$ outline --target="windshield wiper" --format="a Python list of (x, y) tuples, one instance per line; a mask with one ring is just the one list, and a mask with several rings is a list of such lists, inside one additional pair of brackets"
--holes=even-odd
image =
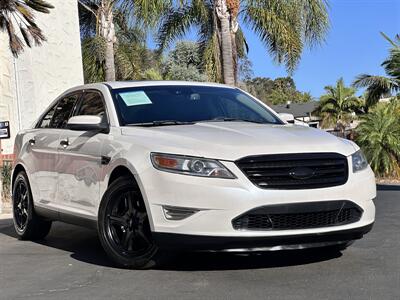
[(216, 118), (207, 120), (197, 121), (200, 122), (247, 122), (261, 124), (268, 124), (265, 122), (261, 122), (253, 120), (246, 119), (234, 118), (222, 117), (218, 117)]
[(161, 126), (180, 125), (190, 125), (195, 123), (193, 122), (187, 122), (175, 120), (158, 120), (156, 121), (147, 122), (139, 123), (135, 123), (127, 124), (125, 125), (132, 126), (153, 127)]

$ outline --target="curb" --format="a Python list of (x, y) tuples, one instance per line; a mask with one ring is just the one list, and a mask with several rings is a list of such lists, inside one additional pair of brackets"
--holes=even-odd
[(3, 213), (1, 214), (0, 215), (0, 220), (11, 219), (12, 219), (12, 214), (8, 213)]
[(10, 203), (2, 203), (2, 207), (0, 207), (0, 215), (6, 214), (10, 214), (12, 210), (12, 207)]

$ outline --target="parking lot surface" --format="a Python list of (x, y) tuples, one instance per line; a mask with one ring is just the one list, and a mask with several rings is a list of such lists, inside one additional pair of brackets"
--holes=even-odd
[(224, 253), (192, 253), (180, 255), (161, 268), (143, 271), (125, 270), (112, 267), (101, 247), (95, 232), (82, 228), (56, 222), (50, 234), (43, 242), (26, 242), (17, 240), (13, 231), (12, 221), (8, 218), (0, 220), (0, 299), (196, 299), (400, 299), (400, 187), (382, 186), (378, 192), (376, 222), (373, 230), (342, 253), (319, 250), (306, 250), (237, 255)]

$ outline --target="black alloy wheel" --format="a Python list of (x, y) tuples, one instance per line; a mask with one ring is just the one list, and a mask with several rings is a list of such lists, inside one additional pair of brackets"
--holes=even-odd
[(152, 236), (148, 214), (140, 191), (133, 178), (129, 177), (121, 177), (112, 182), (104, 194), (99, 210), (98, 224), (99, 238), (106, 253), (117, 266), (125, 268), (142, 269), (146, 269), (154, 266), (158, 257), (158, 248), (153, 239)]
[(15, 227), (17, 231), (24, 232), (28, 223), (29, 213), (28, 214), (29, 206), (29, 193), (28, 188), (23, 180), (19, 180), (16, 184), (14, 195), (13, 214), (14, 212)]
[(13, 220), (15, 231), (20, 239), (25, 240), (35, 240), (42, 239), (47, 236), (50, 231), (52, 223), (50, 220), (43, 219), (35, 213), (33, 199), (28, 178), (25, 172), (22, 171), (17, 174), (13, 183)]
[(152, 248), (154, 244), (151, 237), (150, 227), (146, 210), (143, 203), (140, 198), (139, 193), (135, 191), (128, 191), (111, 200), (107, 207), (106, 218), (106, 230), (111, 243), (122, 255), (131, 256), (139, 256), (144, 254)]

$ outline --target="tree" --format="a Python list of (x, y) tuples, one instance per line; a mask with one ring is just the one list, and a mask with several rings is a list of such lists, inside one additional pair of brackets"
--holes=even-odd
[[(114, 48), (115, 66), (115, 80), (122, 80), (161, 79), (160, 68), (160, 63), (159, 58), (155, 52), (147, 48), (145, 41), (145, 33), (136, 27), (122, 30), (117, 26), (116, 31), (116, 35), (118, 42)], [(105, 43), (103, 38), (94, 36), (95, 37), (87, 37), (82, 40), (82, 51), (84, 78), (86, 83), (105, 81)]]
[(346, 87), (342, 78), (337, 81), (335, 86), (327, 86), (324, 88), (327, 94), (320, 96), (320, 103), (316, 111), (322, 118), (322, 127), (336, 126), (337, 127), (344, 131), (345, 127), (348, 126), (353, 117), (354, 112), (363, 104), (359, 97), (355, 97), (356, 89), (351, 87)]
[(313, 98), (310, 93), (304, 93), (297, 90), (295, 83), (291, 77), (277, 78), (273, 80), (269, 78), (260, 77), (256, 77), (245, 81), (245, 85), (244, 89), (248, 91), (253, 95), (262, 101), (270, 105), (274, 105), (287, 103), (288, 101), (296, 103), (302, 103), (306, 102), (313, 101)]
[(363, 117), (362, 117), (360, 125), (356, 128), (356, 141), (360, 146), (365, 154), (374, 172), (379, 176), (400, 176), (400, 167), (399, 163), (400, 157), (400, 106), (396, 103), (388, 104), (379, 104), (370, 112)]
[(171, 1), (165, 0), (78, 0), (80, 16), (81, 32), (84, 38), (93, 37), (97, 38), (96, 45), (103, 44), (102, 49), (104, 52), (104, 75), (106, 81), (114, 81), (116, 77), (115, 64), (115, 56), (114, 46), (117, 42), (116, 27), (116, 22), (121, 21), (121, 24), (129, 25), (133, 20), (143, 25), (150, 26), (154, 24), (160, 15)]
[[(0, 0), (0, 30), (7, 32), (9, 40), (9, 47), (15, 58), (22, 52), (25, 46), (32, 47), (32, 40), (36, 46), (40, 46), (46, 39), (42, 31), (35, 22), (35, 16), (33, 10), (42, 13), (49, 13), (53, 6), (45, 1), (41, 0)], [(20, 35), (23, 39), (23, 42), (20, 37)], [(18, 26), (18, 32), (16, 29)]]
[(171, 51), (163, 64), (163, 74), (165, 79), (174, 80), (202, 81), (206, 81), (207, 77), (204, 73), (202, 66), (202, 62), (199, 53), (199, 48), (197, 44), (192, 42), (185, 41), (181, 41), (176, 44), (175, 48)]
[(383, 33), (381, 33), (386, 40), (392, 45), (389, 56), (381, 65), (384, 69), (387, 76), (379, 76), (375, 75), (363, 74), (359, 75), (353, 83), (354, 87), (367, 87), (367, 93), (366, 104), (368, 107), (374, 105), (384, 96), (393, 94), (399, 96), (400, 90), (400, 36), (396, 34), (395, 40), (393, 41)]
[(247, 25), (257, 34), (266, 47), (268, 51), (278, 63), (284, 63), (289, 73), (295, 69), (305, 45), (315, 45), (323, 40), (328, 28), (329, 23), (327, 13), (327, 5), (325, 0), (227, 0), (181, 0), (178, 6), (173, 6), (163, 19), (158, 37), (160, 50), (165, 50), (177, 38), (181, 37), (193, 27), (197, 28), (199, 37), (198, 41), (202, 50), (202, 57), (209, 80), (224, 82), (233, 86), (237, 81), (238, 59), (245, 56), (248, 48), (240, 23)]
[[(146, 45), (146, 35), (144, 31), (137, 27), (133, 27), (128, 30), (121, 31), (121, 33), (117, 31), (117, 35), (118, 43), (115, 51), (116, 65), (116, 80), (130, 80), (153, 79), (161, 77), (160, 70), (159, 72), (161, 66), (160, 59), (154, 50), (149, 49)], [(151, 72), (147, 71), (151, 69), (153, 70)], [(154, 74), (158, 72), (158, 76)]]
[(237, 69), (238, 67), (238, 81), (240, 82), (250, 81), (254, 74), (252, 69), (253, 65), (251, 61), (246, 57), (244, 57), (239, 59)]

